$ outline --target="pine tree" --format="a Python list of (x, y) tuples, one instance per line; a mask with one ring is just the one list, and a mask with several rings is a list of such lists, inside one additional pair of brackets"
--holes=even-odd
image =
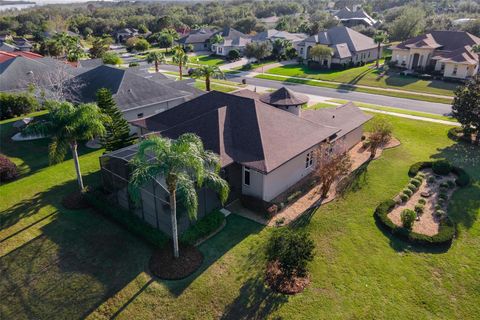
[(130, 134), (130, 129), (128, 123), (124, 118), (122, 113), (115, 103), (111, 93), (107, 88), (98, 89), (97, 96), (97, 105), (105, 116), (104, 125), (107, 133), (101, 138), (101, 145), (108, 151), (113, 151), (133, 144), (135, 140), (134, 136)]

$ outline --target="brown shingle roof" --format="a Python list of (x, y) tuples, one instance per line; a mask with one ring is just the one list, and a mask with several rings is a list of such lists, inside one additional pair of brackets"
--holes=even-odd
[(271, 93), (266, 93), (260, 96), (260, 101), (264, 102), (264, 103), (276, 106), (296, 106), (305, 104), (310, 100), (307, 96), (300, 94), (295, 93), (292, 91), (282, 86), (281, 88)]
[(392, 48), (395, 49), (408, 49), (412, 46), (419, 46), (424, 45), (424, 47), (439, 48), (444, 51), (453, 51), (466, 46), (472, 46), (480, 43), (480, 38), (476, 37), (469, 33), (464, 31), (432, 31), (432, 32), (415, 37), (407, 40)]
[(220, 155), (222, 166), (226, 166), (233, 162), (248, 166), (259, 171), (267, 173), (275, 169), (299, 154), (336, 134), (340, 129), (318, 124), (266, 104), (254, 98), (245, 97), (246, 92), (240, 91), (238, 95), (213, 91), (171, 109), (148, 118), (137, 120), (130, 122), (134, 125), (158, 132), (165, 137), (176, 138), (184, 132), (193, 132), (201, 137), (207, 149), (214, 151)]

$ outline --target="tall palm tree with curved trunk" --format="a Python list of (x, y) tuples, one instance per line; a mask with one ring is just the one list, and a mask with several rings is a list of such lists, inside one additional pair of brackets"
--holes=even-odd
[(199, 78), (203, 78), (205, 79), (206, 91), (211, 91), (211, 79), (214, 78), (221, 79), (225, 79), (225, 77), (224, 73), (220, 70), (218, 66), (204, 65), (194, 70), (193, 77)]
[(79, 141), (88, 140), (104, 135), (105, 131), (102, 114), (98, 107), (94, 104), (83, 104), (75, 106), (68, 102), (48, 102), (47, 108), (49, 112), (46, 120), (33, 123), (27, 126), (22, 133), (25, 135), (41, 135), (48, 136), (52, 139), (49, 145), (49, 156), (50, 164), (55, 164), (63, 161), (70, 147), (74, 162), (80, 191), (84, 190), (83, 180), (82, 178), (77, 150)]
[(145, 183), (154, 179), (159, 175), (165, 178), (169, 197), (170, 206), (174, 257), (178, 259), (179, 255), (176, 206), (177, 202), (177, 194), (180, 202), (185, 206), (190, 219), (196, 219), (198, 204), (196, 189), (204, 184), (219, 194), (222, 205), (227, 200), (229, 192), (229, 184), (219, 176), (220, 164), (218, 156), (212, 152), (206, 151), (200, 138), (194, 134), (189, 133), (181, 135), (176, 141), (164, 137), (152, 136), (148, 139), (141, 142), (136, 155), (132, 161), (133, 170), (129, 186), (129, 191), (134, 201), (140, 202), (140, 189)]
[(381, 53), (381, 45), (387, 42), (388, 40), (388, 36), (386, 32), (382, 31), (377, 31), (373, 38), (375, 43), (377, 44), (377, 51), (376, 68), (379, 68), (379, 64)]
[(179, 79), (182, 80), (183, 74), (183, 67), (187, 65), (189, 57), (181, 47), (175, 47), (173, 56), (172, 57), (172, 61), (176, 64), (178, 65), (179, 71)]
[(147, 62), (150, 63), (154, 63), (155, 65), (155, 70), (157, 74), (159, 71), (159, 64), (167, 62), (164, 54), (163, 53), (154, 51), (155, 52), (150, 52), (147, 56)]

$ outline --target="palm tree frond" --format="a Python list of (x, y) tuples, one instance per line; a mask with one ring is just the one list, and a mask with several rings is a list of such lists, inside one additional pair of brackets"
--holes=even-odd
[(178, 199), (185, 207), (187, 211), (188, 215), (191, 220), (196, 220), (197, 217), (198, 201), (195, 185), (187, 174), (180, 174), (176, 177), (178, 178), (177, 183), (177, 189)]
[(215, 191), (219, 195), (221, 203), (223, 204), (227, 201), (230, 190), (229, 184), (222, 178), (217, 174), (211, 171), (206, 171), (204, 176), (205, 184), (207, 187)]
[(55, 164), (59, 163), (64, 160), (65, 157), (67, 153), (69, 146), (69, 144), (64, 140), (58, 140), (57, 138), (53, 138), (51, 143), (49, 145), (49, 160), (50, 164)]

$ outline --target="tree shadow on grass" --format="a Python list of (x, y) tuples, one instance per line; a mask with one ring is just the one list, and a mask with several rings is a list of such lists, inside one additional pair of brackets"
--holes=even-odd
[[(262, 277), (257, 277), (247, 280), (241, 288), (238, 296), (226, 309), (220, 319), (225, 320), (234, 319), (236, 320), (265, 319), (272, 313), (288, 301), (288, 297), (289, 296), (277, 293), (265, 286), (264, 281)], [(278, 320), (282, 318), (274, 318)]]
[[(56, 186), (35, 196), (34, 202), (37, 207), (50, 205), (54, 207), (55, 220), (40, 228), (42, 234), (0, 257), (0, 318), (5, 319), (20, 318), (43, 319), (79, 319), (84, 318), (110, 297), (114, 295), (144, 271), (151, 253), (151, 248), (127, 232), (90, 210), (66, 210), (60, 204), (62, 196), (77, 188), (75, 180)], [(12, 214), (28, 207), (28, 200), (11, 210)], [(90, 181), (94, 178), (90, 175), (85, 180)], [(27, 231), (28, 227), (19, 231)]]
[(200, 269), (190, 276), (184, 279), (175, 281), (157, 280), (167, 286), (170, 292), (177, 296), (179, 296), (190, 284), (213, 264), (225, 254), (246, 238), (254, 234), (258, 234), (265, 226), (235, 214), (232, 214), (227, 217), (227, 222), (225, 228), (217, 234), (199, 246), (200, 250), (204, 256), (204, 260)]

